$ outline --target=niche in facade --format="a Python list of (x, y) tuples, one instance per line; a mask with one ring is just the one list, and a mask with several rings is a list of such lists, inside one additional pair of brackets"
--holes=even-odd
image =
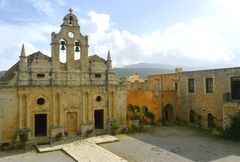
[(103, 76), (101, 74), (97, 73), (95, 74), (95, 78), (101, 78)]
[(36, 75), (38, 76), (36, 77), (40, 78), (44, 78), (45, 76), (45, 74), (40, 73)]

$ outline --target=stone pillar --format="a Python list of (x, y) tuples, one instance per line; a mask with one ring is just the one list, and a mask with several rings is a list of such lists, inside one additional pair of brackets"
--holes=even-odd
[(83, 124), (85, 124), (87, 120), (86, 117), (86, 112), (87, 114), (86, 107), (86, 101), (85, 96), (86, 98), (85, 92), (82, 91), (82, 99), (81, 97), (82, 101), (82, 118)]
[(108, 113), (107, 112), (108, 116), (107, 119), (112, 120), (112, 104), (113, 102), (112, 97), (112, 93), (114, 92), (109, 92), (111, 93), (107, 93), (108, 101), (105, 102), (109, 105), (106, 105)]
[(67, 67), (68, 72), (69, 70), (73, 70), (74, 68), (74, 45), (72, 42), (71, 44), (67, 44), (66, 50), (67, 60), (66, 58)]
[(111, 95), (112, 105), (111, 104), (112, 112), (112, 119), (115, 119), (115, 108), (116, 110), (115, 103), (116, 100), (115, 99), (115, 94), (113, 91)]
[(18, 94), (18, 118), (19, 120), (18, 123), (19, 121), (18, 126), (20, 128), (22, 128), (22, 97), (23, 95), (22, 94)]
[(52, 93), (52, 121), (54, 127), (56, 124), (56, 93)]
[(30, 115), (29, 110), (29, 95), (27, 95), (29, 94), (25, 95), (25, 99), (26, 105), (25, 109), (26, 111), (25, 110), (26, 114), (26, 127), (29, 128), (30, 128), (30, 125), (29, 120), (30, 116), (29, 113)]
[(52, 59), (52, 65), (54, 69), (56, 69), (60, 68), (60, 63), (59, 52), (60, 48), (59, 50), (59, 44), (57, 43), (51, 43), (51, 49), (52, 57), (51, 55)]
[(81, 45), (81, 51), (80, 64), (80, 68), (82, 71), (86, 71), (88, 68), (88, 47), (90, 47), (86, 44), (87, 45)]
[(118, 99), (117, 98), (117, 92), (115, 93), (113, 93), (113, 117), (116, 121), (117, 119), (117, 111), (118, 113), (117, 108), (118, 108), (117, 103)]
[(89, 103), (89, 93), (87, 91), (86, 96), (86, 105), (87, 117), (87, 121), (90, 121), (90, 116)]
[(63, 96), (59, 94), (58, 93), (59, 97), (59, 115), (58, 113), (59, 119), (59, 126), (63, 126), (63, 116), (62, 115), (63, 111), (62, 102)]

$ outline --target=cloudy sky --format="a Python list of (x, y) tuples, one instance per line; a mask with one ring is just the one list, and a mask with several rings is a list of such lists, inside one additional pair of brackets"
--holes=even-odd
[(97, 54), (106, 59), (108, 48), (111, 52), (114, 66), (119, 67), (129, 64), (144, 62), (166, 64), (170, 64), (176, 66), (203, 66), (207, 67), (216, 66), (240, 66), (240, 0), (136, 0), (116, 0), (112, 1), (106, 0), (14, 0), (0, 0), (0, 70), (5, 70), (11, 67), (18, 59), (21, 49), (21, 44), (24, 43), (28, 55), (37, 51), (41, 51), (50, 56), (50, 40), (51, 32), (58, 32), (64, 16), (68, 13), (68, 9), (72, 8), (80, 23), (82, 33), (89, 36), (89, 54)]

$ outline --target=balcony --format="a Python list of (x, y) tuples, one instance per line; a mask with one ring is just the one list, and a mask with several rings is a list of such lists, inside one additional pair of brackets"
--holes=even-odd
[(228, 93), (223, 93), (223, 101), (226, 103), (230, 103), (228, 102), (233, 103), (240, 103), (240, 96), (236, 95), (233, 95), (232, 93), (226, 92)]

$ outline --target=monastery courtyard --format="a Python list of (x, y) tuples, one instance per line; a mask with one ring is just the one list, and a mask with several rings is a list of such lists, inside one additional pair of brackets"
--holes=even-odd
[[(240, 142), (233, 141), (224, 139), (205, 130), (202, 130), (195, 128), (183, 126), (173, 126), (169, 127), (150, 127), (146, 128), (144, 132), (138, 133), (122, 134), (115, 136), (121, 141), (110, 143), (100, 145), (101, 147), (130, 162), (155, 162), (159, 161), (168, 162), (203, 161), (230, 162), (240, 161)], [(69, 162), (76, 161), (61, 151), (50, 152), (44, 153), (38, 153), (34, 150), (23, 153), (19, 152), (15, 153), (7, 152), (0, 152), (0, 162), (10, 161), (27, 162), (33, 162), (31, 161), (40, 162), (53, 162), (64, 161)], [(92, 147), (93, 151), (89, 151), (89, 157), (92, 154), (96, 154), (96, 150)], [(95, 161), (106, 161), (106, 159), (96, 159)], [(84, 161), (89, 161), (92, 159), (86, 160)], [(9, 154), (13, 154), (10, 157)]]

